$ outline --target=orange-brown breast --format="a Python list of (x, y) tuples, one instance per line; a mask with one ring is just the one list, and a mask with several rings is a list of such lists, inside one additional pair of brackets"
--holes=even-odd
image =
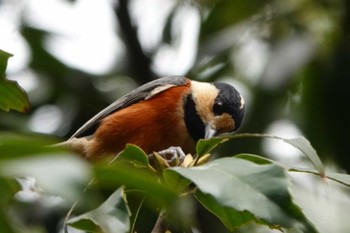
[(167, 148), (171, 146), (179, 146), (183, 149), (185, 153), (193, 153), (195, 149), (195, 143), (188, 133), (184, 121), (184, 111), (183, 106), (185, 98), (190, 91), (190, 83), (185, 86), (177, 86), (166, 90), (156, 95), (149, 99), (142, 101), (120, 110), (108, 116), (104, 119), (91, 140), (87, 149), (87, 156), (91, 158), (95, 158), (105, 154), (115, 154), (123, 150), (127, 143), (131, 143), (140, 147), (148, 154), (154, 151), (159, 151)]

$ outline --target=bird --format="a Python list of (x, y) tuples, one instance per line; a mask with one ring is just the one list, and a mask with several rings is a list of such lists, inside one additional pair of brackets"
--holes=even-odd
[(223, 82), (198, 82), (182, 76), (169, 76), (154, 80), (139, 87), (118, 99), (89, 120), (76, 131), (64, 144), (73, 150), (89, 160), (96, 160), (109, 156), (115, 156), (124, 149), (127, 144), (133, 144), (139, 147), (147, 154), (160, 151), (165, 151), (169, 148), (179, 148), (185, 154), (194, 154), (199, 139), (208, 139), (221, 134), (234, 132), (241, 126), (245, 112), (245, 103), (243, 97), (233, 86)]

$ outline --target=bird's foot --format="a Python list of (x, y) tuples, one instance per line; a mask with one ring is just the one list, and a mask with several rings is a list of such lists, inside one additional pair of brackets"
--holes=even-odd
[[(155, 152), (162, 157), (169, 165), (177, 165), (181, 164), (184, 160), (186, 156), (181, 147), (175, 147), (173, 146), (159, 152)], [(150, 159), (154, 159), (154, 154), (147, 155)]]

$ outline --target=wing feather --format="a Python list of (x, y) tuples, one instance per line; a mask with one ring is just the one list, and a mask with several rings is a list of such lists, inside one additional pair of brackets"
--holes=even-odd
[(99, 125), (102, 119), (111, 114), (119, 110), (127, 107), (133, 104), (143, 100), (148, 99), (155, 95), (164, 91), (174, 86), (186, 85), (188, 80), (184, 77), (178, 76), (171, 76), (157, 79), (151, 82), (145, 84), (139, 87), (127, 94), (123, 96), (117, 100), (101, 111), (96, 115), (88, 121), (73, 134), (70, 138), (76, 138), (83, 137), (91, 135), (95, 132)]

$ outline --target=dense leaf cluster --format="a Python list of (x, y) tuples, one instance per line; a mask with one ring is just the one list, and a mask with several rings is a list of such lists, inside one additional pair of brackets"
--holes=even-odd
[[(139, 222), (143, 222), (140, 214), (144, 209), (159, 214), (158, 221), (149, 221), (155, 225), (153, 232), (164, 232), (158, 230), (159, 221), (168, 229), (179, 232), (202, 227), (200, 220), (195, 217), (193, 202), (201, 205), (216, 216), (228, 230), (233, 232), (241, 226), (253, 222), (283, 231), (317, 232), (316, 228), (307, 218), (300, 207), (293, 200), (293, 196), (290, 192), (292, 181), (288, 173), (293, 172), (312, 173), (325, 180), (330, 179), (350, 187), (350, 176), (337, 173), (324, 173), (324, 168), (313, 148), (304, 137), (290, 140), (279, 138), (305, 152), (307, 157), (315, 164), (315, 168), (302, 169), (288, 166), (256, 155), (240, 154), (231, 157), (211, 159), (211, 151), (220, 144), (241, 137), (258, 137), (258, 134), (236, 134), (236, 135), (199, 141), (196, 155), (187, 155), (184, 161), (174, 166), (170, 166), (167, 161), (155, 153), (151, 164), (148, 157), (140, 148), (130, 145), (111, 161), (103, 161), (90, 165), (75, 155), (56, 147), (52, 147), (52, 141), (43, 138), (23, 137), (11, 135), (3, 135), (0, 139), (2, 143), (0, 147), (0, 189), (2, 194), (0, 222), (4, 223), (0, 225), (1, 232), (22, 232), (26, 225), (15, 225), (17, 221), (26, 224), (16, 208), (24, 204), (20, 196), (21, 192), (28, 191), (20, 180), (25, 177), (34, 177), (37, 183), (30, 189), (40, 203), (43, 199), (55, 195), (59, 196), (64, 205), (66, 219), (61, 227), (67, 232), (74, 228), (89, 232), (148, 232)], [(111, 193), (104, 198), (97, 198), (101, 192)], [(270, 135), (260, 135), (260, 137), (275, 137)]]

